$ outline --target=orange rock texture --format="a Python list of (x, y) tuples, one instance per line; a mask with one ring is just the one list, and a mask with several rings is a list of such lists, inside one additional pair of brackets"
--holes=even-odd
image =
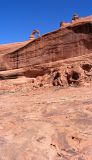
[[(83, 18), (71, 23), (66, 27), (61, 28), (53, 32), (49, 33), (46, 34), (30, 42), (31, 41), (20, 43), (19, 45), (18, 43), (4, 46), (1, 46), (1, 56), (3, 52), (4, 54), (2, 57), (1, 67), (1, 70), (13, 69), (17, 69), (22, 67), (31, 66), (32, 66), (44, 63), (48, 63), (65, 59), (79, 56), (87, 54), (90, 54), (92, 51), (92, 44), (91, 46), (92, 40), (92, 25), (91, 20), (92, 22), (92, 18), (91, 16), (88, 18)], [(7, 62), (6, 60), (7, 58)]]
[(0, 45), (0, 115), (0, 160), (92, 160), (92, 93), (91, 88), (92, 90), (92, 16), (88, 16), (90, 17), (81, 18), (74, 20), (70, 23), (64, 23), (63, 21), (61, 28), (55, 31), (46, 34), (36, 39), (32, 38), (27, 41), (18, 43), (4, 45)]

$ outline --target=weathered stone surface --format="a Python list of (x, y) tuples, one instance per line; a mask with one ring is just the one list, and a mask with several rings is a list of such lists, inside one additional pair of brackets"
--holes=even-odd
[[(70, 24), (69, 26), (61, 28), (55, 31), (44, 35), (30, 42), (29, 40), (27, 45), (25, 42), (22, 47), (20, 44), (20, 49), (16, 49), (16, 51), (9, 50), (6, 50), (7, 56), (5, 53), (0, 64), (1, 65), (0, 70), (11, 69), (17, 69), (22, 67), (31, 66), (38, 65), (36, 64), (48, 63), (65, 59), (83, 55), (92, 53), (92, 44), (91, 46), (92, 40), (92, 25), (91, 20), (92, 22), (92, 17), (88, 17), (90, 18), (86, 18), (80, 19)], [(14, 50), (15, 50), (16, 47), (14, 45)], [(12, 52), (12, 53), (8, 53), (10, 52)]]
[(22, 79), (8, 80), (0, 81), (0, 159), (3, 160), (14, 160), (12, 159), (21, 160), (19, 159), (26, 160), (62, 160), (60, 159), (67, 160), (92, 160), (92, 99), (92, 90), (91, 92), (92, 87), (85, 87), (71, 88), (61, 89), (61, 87), (41, 87), (38, 89), (36, 88), (32, 89), (30, 80), (24, 78), (20, 78)]
[(91, 23), (92, 17), (88, 17), (86, 18), (81, 18), (77, 20), (67, 24), (63, 24), (63, 27), (56, 31), (47, 34), (34, 40), (30, 40), (26, 42), (0, 46), (0, 160), (92, 160), (92, 90), (92, 43), (92, 28)]

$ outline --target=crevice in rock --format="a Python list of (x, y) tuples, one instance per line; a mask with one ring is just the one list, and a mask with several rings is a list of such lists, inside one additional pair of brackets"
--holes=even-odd
[(69, 85), (74, 84), (75, 85), (79, 85), (80, 75), (81, 74), (75, 71), (70, 72), (72, 73), (67, 73), (67, 81)]
[(92, 67), (92, 65), (90, 64), (86, 64), (88, 63), (82, 65), (82, 69), (88, 72), (90, 72), (90, 71)]
[(53, 71), (52, 76), (53, 81), (52, 82), (53, 86), (63, 86), (62, 79), (61, 81), (61, 76), (59, 72), (60, 71)]

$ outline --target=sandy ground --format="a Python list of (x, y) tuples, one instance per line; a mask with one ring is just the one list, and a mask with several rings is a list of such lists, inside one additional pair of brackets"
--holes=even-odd
[(14, 87), (11, 81), (0, 81), (0, 160), (92, 160), (92, 86), (82, 87), (71, 87), (63, 89), (60, 87), (45, 87), (36, 88), (32, 89), (30, 86), (25, 83), (21, 86), (21, 82), (17, 84), (17, 80)]

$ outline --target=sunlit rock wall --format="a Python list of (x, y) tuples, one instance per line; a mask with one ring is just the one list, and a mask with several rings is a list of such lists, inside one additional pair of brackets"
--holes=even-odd
[(24, 47), (22, 47), (22, 48), (4, 56), (3, 58), (6, 62), (5, 67), (6, 65), (6, 69), (12, 69), (24, 67), (28, 66), (32, 66), (50, 62), (57, 61), (69, 58), (80, 56), (86, 54), (92, 53), (92, 24), (89, 22), (85, 23), (83, 23), (79, 25), (71, 26), (65, 27), (67, 28), (60, 29), (56, 31), (49, 33), (48, 33), (37, 39), (36, 39), (32, 42), (31, 42)]

